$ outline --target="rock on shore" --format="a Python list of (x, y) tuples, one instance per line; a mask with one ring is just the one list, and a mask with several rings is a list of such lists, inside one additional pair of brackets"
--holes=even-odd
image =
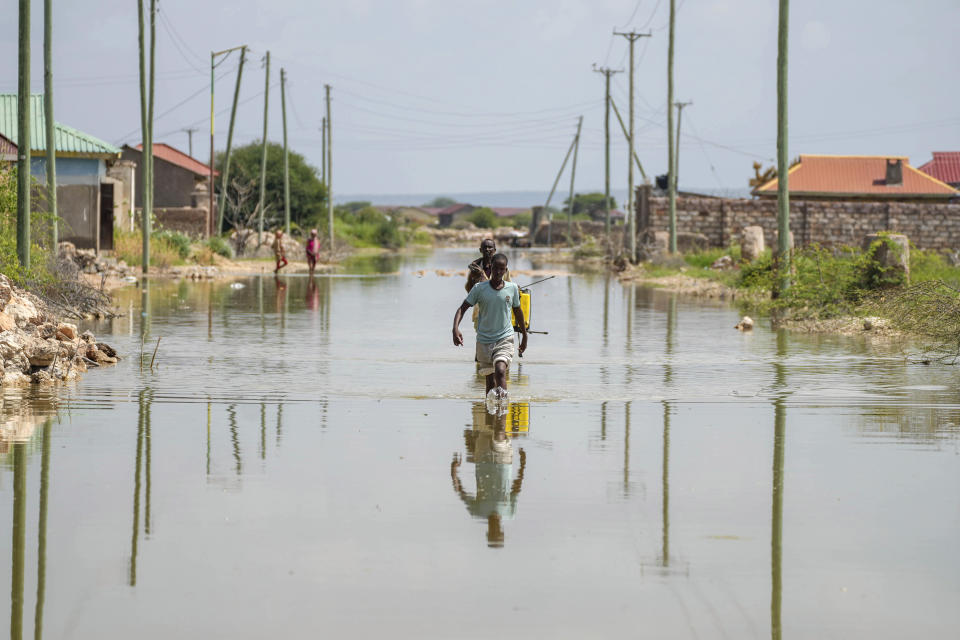
[(50, 315), (37, 297), (14, 286), (5, 275), (0, 274), (0, 375), (0, 386), (28, 384), (46, 384), (74, 379), (90, 367), (117, 363), (118, 359), (116, 351), (105, 343), (98, 343), (92, 333), (86, 332), (80, 335), (76, 325), (59, 321)]

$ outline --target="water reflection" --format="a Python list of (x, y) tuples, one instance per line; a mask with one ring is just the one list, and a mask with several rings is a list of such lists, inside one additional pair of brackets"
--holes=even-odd
[(771, 637), (775, 640), (781, 639), (782, 571), (782, 552), (783, 506), (786, 409), (785, 401), (788, 395), (786, 391), (786, 368), (783, 362), (787, 355), (788, 338), (786, 330), (779, 330), (776, 339), (776, 359), (774, 363), (774, 444), (772, 474), (771, 557)]
[[(464, 430), (466, 461), (474, 464), (476, 491), (472, 494), (464, 489), (459, 477), (459, 469), (462, 463), (462, 456), (455, 451), (450, 468), (453, 489), (464, 503), (470, 515), (487, 523), (487, 542), (489, 547), (498, 548), (504, 546), (505, 536), (502, 522), (514, 519), (526, 467), (526, 451), (519, 447), (519, 466), (515, 479), (513, 475), (514, 451), (507, 429), (508, 413), (497, 416), (487, 413), (484, 403), (475, 403), (472, 408), (473, 420), (472, 428)], [(528, 416), (529, 408), (511, 406), (509, 413), (511, 417), (510, 433), (520, 433), (524, 425), (519, 423), (524, 415)]]
[[(151, 511), (150, 507), (151, 493), (151, 417), (153, 394), (152, 389), (142, 389), (138, 394), (138, 416), (134, 487), (130, 561), (128, 581), (129, 586), (136, 586), (137, 576), (137, 565), (140, 533), (141, 495), (141, 489), (144, 484), (144, 535), (149, 537)], [(146, 452), (146, 460), (143, 459)]]

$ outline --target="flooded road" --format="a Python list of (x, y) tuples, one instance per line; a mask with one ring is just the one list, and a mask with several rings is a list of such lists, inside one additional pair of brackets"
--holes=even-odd
[(474, 372), (472, 323), (462, 322), (467, 347), (452, 347), (449, 326), (463, 295), (463, 278), (446, 275), (475, 257), (474, 251), (445, 250), (354, 261), (333, 276), (251, 277), (216, 283), (160, 282), (117, 293), (124, 316), (90, 327), (126, 357), (117, 367), (87, 373), (76, 386), (3, 396), (0, 448), (0, 513), (1, 581), (13, 637), (96, 638), (238, 637), (559, 638), (953, 638), (960, 621), (960, 368), (908, 365), (894, 349), (855, 338), (806, 336), (770, 331), (764, 321), (747, 335), (736, 331), (737, 311), (619, 283), (603, 274), (570, 274), (538, 253), (509, 254), (521, 286), (549, 268), (566, 273), (534, 287), (533, 334), (526, 356), (510, 368), (510, 413), (499, 420), (483, 410), (483, 380)]

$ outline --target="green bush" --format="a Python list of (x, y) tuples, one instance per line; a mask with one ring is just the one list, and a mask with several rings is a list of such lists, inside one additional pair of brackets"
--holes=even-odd
[(166, 243), (175, 248), (180, 260), (186, 260), (189, 256), (191, 252), (191, 241), (189, 236), (179, 232), (164, 230), (152, 234), (151, 239)]
[(211, 236), (205, 244), (213, 253), (217, 254), (229, 259), (233, 258), (233, 251), (228, 242), (223, 238), (219, 236)]
[[(6, 169), (0, 164), (0, 272), (6, 275), (16, 284), (23, 287), (41, 289), (52, 285), (56, 279), (51, 268), (51, 252), (49, 247), (52, 229), (53, 216), (48, 212), (32, 211), (30, 219), (31, 248), (30, 253), (30, 265), (24, 267), (20, 265), (17, 249), (17, 172), (15, 164)], [(37, 202), (35, 193), (35, 204), (43, 204)]]
[(471, 212), (466, 219), (479, 228), (490, 229), (497, 226), (497, 216), (489, 207), (480, 207)]

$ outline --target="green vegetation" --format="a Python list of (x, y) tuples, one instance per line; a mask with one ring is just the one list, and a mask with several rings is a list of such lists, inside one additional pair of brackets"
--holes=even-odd
[[(184, 262), (185, 257), (181, 257), (180, 247), (171, 239), (168, 232), (151, 233), (150, 250), (150, 266), (156, 268), (164, 268)], [(114, 252), (116, 257), (123, 260), (129, 265), (140, 265), (142, 260), (142, 234), (138, 229), (133, 232), (114, 230)]]
[[(591, 219), (602, 214), (605, 210), (604, 203), (604, 195), (601, 191), (584, 194), (575, 194), (573, 200), (573, 214), (576, 219)], [(617, 205), (615, 200), (612, 195), (610, 198), (610, 210), (615, 209)], [(564, 201), (564, 212), (569, 206), (569, 198)]]
[(48, 240), (51, 236), (51, 225), (53, 218), (49, 213), (35, 211), (31, 212), (31, 239), (30, 264), (27, 268), (20, 265), (17, 252), (17, 168), (13, 166), (7, 169), (0, 167), (0, 272), (6, 275), (17, 285), (26, 288), (41, 290), (54, 286), (57, 279), (54, 272)]
[(436, 208), (444, 208), (452, 205), (458, 202), (452, 198), (440, 196), (442, 197), (437, 197), (421, 206), (427, 207)]
[(397, 249), (412, 243), (429, 243), (429, 237), (413, 224), (385, 214), (365, 201), (337, 206), (334, 210), (334, 231), (338, 242), (355, 247), (378, 247)]
[(229, 259), (233, 258), (233, 251), (228, 242), (223, 238), (219, 236), (211, 236), (207, 241), (205, 246), (214, 253)]
[[(291, 220), (301, 228), (309, 228), (326, 219), (326, 187), (319, 179), (317, 169), (308, 164), (302, 155), (289, 151), (290, 200)], [(267, 229), (274, 226), (283, 218), (283, 148), (280, 144), (268, 143), (267, 150), (265, 213)], [(256, 185), (258, 190), (262, 149), (260, 142), (256, 141), (247, 145), (235, 148), (231, 153), (231, 184), (228, 190), (228, 202), (233, 203), (244, 198), (244, 194), (236, 193), (237, 185)], [(216, 155), (216, 168), (221, 171), (226, 154), (222, 152)], [(259, 200), (256, 194), (253, 200)]]

